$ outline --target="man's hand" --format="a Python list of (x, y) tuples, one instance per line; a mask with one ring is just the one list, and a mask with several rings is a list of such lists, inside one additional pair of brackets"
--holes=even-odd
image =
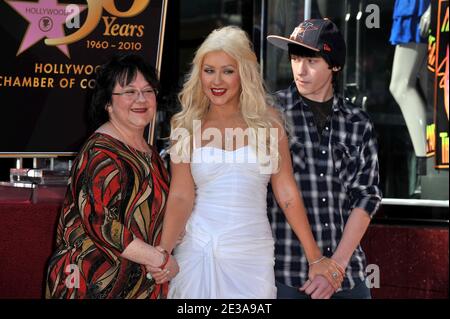
[(308, 279), (303, 286), (299, 288), (299, 290), (311, 296), (312, 299), (328, 299), (334, 294), (335, 290), (334, 288), (325, 277), (321, 275), (317, 275), (313, 280)]
[(308, 276), (310, 280), (313, 280), (316, 276), (320, 275), (324, 276), (333, 287), (335, 291), (340, 288), (342, 284), (345, 274), (345, 270), (334, 260), (326, 257), (322, 257), (321, 261), (314, 263), (309, 266), (309, 271)]

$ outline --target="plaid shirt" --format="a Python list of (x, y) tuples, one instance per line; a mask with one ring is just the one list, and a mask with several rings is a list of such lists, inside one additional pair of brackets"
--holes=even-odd
[[(278, 106), (284, 115), (288, 126), (289, 141), (295, 179), (300, 189), (314, 236), (324, 256), (331, 257), (336, 249), (342, 237), (345, 225), (353, 208), (358, 207), (364, 209), (372, 218), (378, 208), (381, 198), (381, 192), (378, 187), (379, 180), (377, 146), (373, 126), (367, 114), (359, 108), (338, 96), (334, 97), (332, 114), (326, 124), (319, 143), (319, 135), (310, 109), (302, 100), (294, 83), (287, 89), (276, 93)], [(277, 281), (292, 287), (299, 287), (307, 280), (308, 264), (306, 257), (296, 236), (288, 224), (282, 211), (277, 204), (271, 189), (268, 196), (268, 212), (275, 240), (275, 272)], [(356, 278), (365, 279), (366, 257), (359, 244), (347, 267), (342, 290), (354, 288)]]

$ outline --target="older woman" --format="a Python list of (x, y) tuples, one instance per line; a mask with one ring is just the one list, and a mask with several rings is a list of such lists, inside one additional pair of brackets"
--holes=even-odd
[(46, 289), (46, 298), (164, 298), (168, 286), (156, 284), (152, 277), (147, 274), (146, 267), (164, 268), (174, 273), (178, 272), (176, 264), (165, 250), (157, 246), (160, 239), (164, 209), (168, 192), (168, 177), (167, 172), (156, 150), (148, 145), (144, 137), (144, 131), (155, 115), (158, 82), (154, 69), (148, 65), (139, 56), (130, 54), (115, 57), (99, 68), (90, 111), (94, 119), (100, 126), (88, 139), (74, 162), (69, 185), (57, 230), (56, 249), (49, 261)]

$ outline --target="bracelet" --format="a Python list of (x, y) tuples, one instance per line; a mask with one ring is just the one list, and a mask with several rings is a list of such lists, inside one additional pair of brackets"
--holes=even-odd
[(327, 257), (323, 256), (317, 260), (310, 263), (309, 262), (309, 266), (319, 263)]
[(162, 264), (157, 268), (159, 268), (164, 269), (168, 262), (170, 258), (170, 254), (164, 249), (160, 247), (159, 247), (156, 249), (164, 255), (164, 256)]

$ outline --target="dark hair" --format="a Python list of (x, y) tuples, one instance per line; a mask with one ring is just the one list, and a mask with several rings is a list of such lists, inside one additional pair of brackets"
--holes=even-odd
[(159, 90), (159, 81), (158, 81), (155, 69), (150, 65), (140, 56), (136, 54), (128, 53), (115, 55), (109, 60), (98, 68), (96, 74), (96, 84), (92, 94), (89, 112), (89, 117), (93, 127), (97, 127), (109, 120), (109, 115), (105, 108), (107, 104), (111, 103), (113, 90), (117, 83), (123, 86), (125, 86), (132, 82), (136, 77), (138, 71), (143, 75), (145, 79), (154, 89)]
[[(292, 55), (309, 58), (320, 57), (324, 59), (328, 65), (329, 69), (331, 69), (335, 66), (339, 66), (337, 64), (332, 62), (329, 55), (322, 54), (321, 51), (315, 51), (299, 45), (292, 44), (288, 44), (288, 48), (289, 58), (291, 58), (291, 54)], [(333, 71), (332, 74), (333, 78), (332, 79), (332, 83), (335, 90), (337, 89), (338, 85), (339, 73), (341, 72), (342, 68), (338, 71)]]

